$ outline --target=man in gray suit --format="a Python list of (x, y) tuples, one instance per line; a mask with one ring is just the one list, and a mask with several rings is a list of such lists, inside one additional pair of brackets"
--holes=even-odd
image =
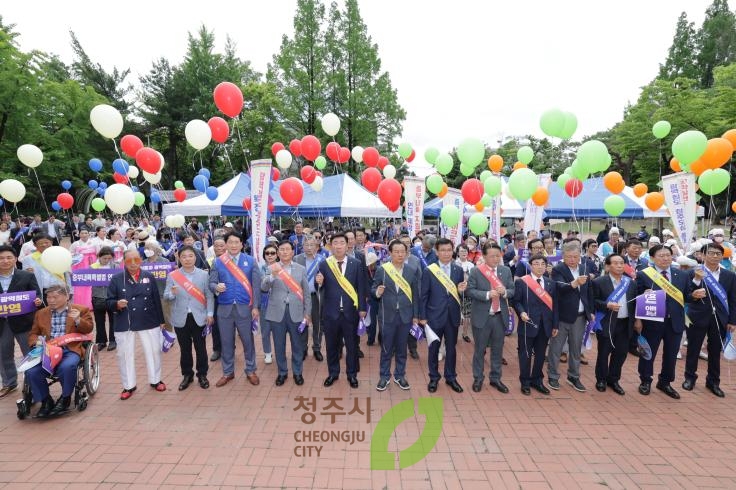
[[(320, 292), (316, 289), (314, 280), (319, 270), (319, 263), (325, 259), (318, 252), (319, 244), (313, 235), (306, 235), (303, 242), (304, 253), (298, 255), (294, 257), (293, 261), (298, 264), (304, 266), (307, 272), (307, 277), (311, 302), (311, 324), (308, 326), (312, 328), (312, 346), (314, 359), (322, 363), (324, 358), (321, 352), (321, 347), (323, 336), (320, 314)], [(307, 327), (302, 334), (303, 339), (304, 351), (303, 359), (306, 359), (309, 335), (309, 330)]]
[(274, 340), (274, 347), (278, 369), (278, 375), (275, 382), (276, 386), (282, 386), (287, 378), (288, 374), (288, 366), (286, 356), (286, 333), (290, 336), (291, 348), (292, 368), (295, 384), (301, 385), (305, 382), (302, 373), (305, 347), (299, 327), (303, 321), (305, 329), (311, 317), (311, 300), (306, 268), (292, 261), (294, 254), (294, 244), (288, 240), (284, 240), (278, 243), (279, 262), (274, 262), (267, 270), (261, 281), (261, 292), (270, 292), (268, 306), (265, 313), (265, 319), (271, 323)]
[(175, 327), (177, 339), (181, 350), (180, 365), (183, 378), (179, 386), (180, 391), (186, 389), (192, 382), (194, 378), (192, 351), (193, 344), (196, 355), (197, 380), (201, 388), (205, 389), (209, 387), (209, 382), (207, 378), (208, 366), (208, 361), (205, 338), (202, 333), (205, 325), (211, 326), (214, 322), (214, 296), (209, 287), (209, 273), (194, 266), (198, 256), (192, 246), (185, 245), (179, 251), (180, 268), (170, 273), (167, 278), (164, 299), (173, 303), (170, 316), (170, 322)]
[(490, 373), (490, 385), (496, 387), (501, 393), (508, 393), (508, 387), (501, 381), (503, 348), (506, 328), (509, 323), (509, 305), (508, 298), (513, 298), (515, 290), (510, 268), (502, 265), (502, 250), (496, 243), (486, 242), (482, 248), (484, 263), (470, 270), (468, 281), (467, 293), (472, 300), (471, 317), (474, 339), (473, 371), (474, 381), (472, 388), (475, 393), (481, 391), (484, 374), (484, 359), (487, 346), (491, 348)]
[(412, 323), (417, 324), (419, 316), (419, 296), (420, 274), (417, 269), (405, 263), (407, 248), (400, 240), (394, 240), (389, 245), (391, 261), (377, 268), (371, 289), (372, 295), (380, 301), (380, 307), (377, 317), (381, 319), (382, 343), (380, 365), (380, 379), (376, 389), (380, 392), (387, 389), (391, 374), (391, 359), (395, 356), (394, 382), (403, 390), (407, 390), (411, 387), (405, 378), (407, 351), (407, 342)]
[(41, 224), (41, 230), (51, 238), (54, 246), (58, 246), (62, 238), (62, 227), (63, 223), (55, 219), (55, 215), (50, 215), (47, 221)]

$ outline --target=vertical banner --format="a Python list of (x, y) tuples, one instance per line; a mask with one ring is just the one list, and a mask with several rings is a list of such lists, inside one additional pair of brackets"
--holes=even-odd
[(487, 209), (490, 214), (489, 228), (488, 232), (490, 238), (501, 244), (501, 212), (502, 198), (500, 192), (498, 195), (491, 199), (491, 203)]
[(465, 204), (460, 190), (456, 189), (448, 189), (448, 190), (442, 201), (443, 207), (446, 206), (452, 205), (456, 206), (460, 213), (460, 217), (457, 224), (452, 227), (448, 227), (440, 223), (441, 235), (453, 242), (455, 247), (462, 243), (463, 231), (462, 227)]
[(252, 161), (250, 173), (251, 181), (251, 204), (252, 254), (260, 265), (263, 262), (262, 253), (266, 241), (267, 233), (267, 224), (268, 202), (271, 179), (272, 164), (270, 159)]
[(408, 233), (412, 240), (422, 228), (423, 220), (423, 212), (426, 189), (425, 179), (411, 176), (405, 176), (403, 181), (405, 192), (406, 217)]
[(697, 203), (695, 199), (695, 175), (691, 173), (686, 173), (680, 172), (662, 177), (663, 191), (665, 198), (665, 202), (670, 214), (677, 236), (680, 240), (683, 250), (687, 250), (694, 235), (696, 220)]
[[(524, 215), (524, 228), (523, 230), (526, 237), (529, 231), (540, 231), (542, 226), (542, 222), (544, 211), (544, 206), (537, 206), (532, 199), (527, 199)], [(551, 181), (551, 174), (540, 174), (538, 177), (538, 186), (541, 187), (548, 188)]]

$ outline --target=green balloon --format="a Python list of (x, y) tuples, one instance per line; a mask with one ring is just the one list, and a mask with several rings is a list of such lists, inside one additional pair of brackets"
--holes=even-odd
[(681, 165), (688, 165), (694, 162), (705, 152), (707, 145), (707, 137), (700, 131), (691, 130), (682, 133), (676, 137), (672, 144), (672, 151), (674, 156), (680, 161)]
[(145, 196), (143, 193), (139, 192), (135, 192), (134, 195), (134, 202), (136, 206), (142, 206), (145, 202)]
[(523, 146), (518, 149), (517, 154), (517, 160), (527, 165), (532, 161), (534, 156), (534, 152), (532, 148), (528, 146)]
[(431, 147), (426, 150), (425, 149), (424, 157), (427, 162), (432, 165), (435, 165), (436, 160), (439, 155), (439, 150)]
[(441, 220), (443, 224), (449, 227), (453, 227), (457, 225), (459, 221), (460, 213), (456, 205), (446, 205), (441, 209), (440, 216)]
[(401, 157), (405, 159), (409, 157), (410, 156), (412, 152), (412, 148), (410, 144), (405, 142), (398, 145), (398, 152)]
[(485, 156), (485, 145), (479, 139), (469, 138), (460, 143), (457, 149), (457, 154), (461, 163), (474, 167), (477, 167), (483, 160)]
[(104, 210), (106, 206), (104, 199), (97, 197), (98, 198), (94, 198), (91, 202), (91, 207), (96, 211), (100, 212)]
[(480, 181), (484, 183), (486, 179), (492, 176), (492, 172), (489, 170), (485, 170), (483, 171), (482, 171), (479, 177)]
[(473, 234), (478, 235), (484, 234), (487, 229), (489, 225), (488, 218), (481, 213), (477, 212), (470, 216), (468, 223), (468, 227)]
[(572, 170), (572, 176), (582, 181), (588, 178), (590, 171), (582, 165), (579, 160), (575, 160), (571, 168)]
[(502, 189), (502, 182), (500, 178), (493, 175), (487, 179), (484, 183), (484, 188), (485, 194), (490, 195), (488, 196), (494, 197), (500, 193)]
[(612, 162), (612, 158), (610, 154), (606, 153), (597, 169), (598, 172), (603, 172), (607, 171), (609, 167), (610, 167)]
[(175, 181), (174, 185), (176, 189), (182, 189), (184, 188), (184, 184), (180, 181), (179, 180)]
[[(574, 177), (573, 170), (573, 166), (568, 166), (570, 167), (566, 167), (563, 173), (572, 177), (573, 175)], [(574, 166), (574, 161), (573, 164)]]
[(557, 183), (560, 188), (564, 190), (566, 184), (573, 176), (569, 175), (567, 173), (560, 175), (557, 180)]
[(654, 136), (658, 139), (662, 139), (666, 137), (670, 133), (671, 129), (671, 125), (668, 121), (662, 120), (655, 123), (652, 128), (652, 132)]
[(589, 140), (580, 146), (577, 152), (577, 157), (578, 163), (590, 173), (594, 173), (605, 163), (608, 152), (607, 147), (601, 141), (595, 140)]
[(444, 181), (440, 175), (434, 174), (427, 177), (426, 182), (426, 186), (429, 191), (434, 194), (438, 194), (442, 189)]
[(618, 195), (609, 195), (604, 201), (604, 209), (608, 215), (613, 216), (618, 216), (622, 214), (625, 209), (626, 205), (624, 198)]
[(463, 164), (460, 165), (460, 171), (463, 176), (467, 177), (471, 176), (474, 172), (475, 171), (475, 167), (463, 163)]
[(434, 164), (437, 171), (439, 173), (442, 175), (446, 175), (451, 172), (454, 165), (454, 161), (450, 155), (446, 153), (444, 153), (437, 156)]
[(490, 206), (493, 198), (487, 194), (484, 194), (482, 198), (481, 199), (481, 203), (486, 207)]
[(315, 162), (315, 167), (319, 170), (323, 170), (326, 166), (326, 161), (325, 157), (320, 155), (315, 159), (314, 164)]
[(536, 174), (531, 169), (525, 168), (520, 168), (513, 172), (509, 178), (508, 183), (509, 189), (516, 199), (521, 200), (526, 200), (532, 197), (538, 187), (538, 179)]
[(577, 117), (573, 113), (569, 112), (564, 112), (564, 122), (561, 130), (559, 134), (559, 137), (564, 140), (570, 139), (574, 134), (577, 128)]
[(729, 172), (721, 167), (715, 170), (709, 169), (703, 172), (698, 179), (698, 183), (702, 192), (707, 195), (715, 195), (721, 193), (728, 187), (730, 178)]
[(565, 115), (560, 109), (552, 109), (543, 113), (540, 119), (540, 128), (547, 136), (554, 137), (560, 137), (565, 123)]

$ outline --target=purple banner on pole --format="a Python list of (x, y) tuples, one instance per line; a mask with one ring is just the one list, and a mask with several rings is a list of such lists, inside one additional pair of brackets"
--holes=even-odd
[(13, 292), (0, 294), (0, 318), (27, 314), (36, 310), (34, 302), (36, 298), (36, 291), (24, 291), (22, 292)]
[(154, 263), (141, 263), (141, 270), (147, 271), (153, 275), (156, 280), (160, 280), (165, 281), (169, 273), (176, 268), (176, 264), (173, 262), (158, 262)]
[[(71, 282), (73, 286), (108, 286), (112, 276), (120, 272), (123, 269), (113, 269), (88, 268), (84, 269), (79, 269), (71, 271)], [(141, 264), (141, 270), (150, 272), (156, 280), (165, 281), (168, 275), (177, 265), (172, 262), (159, 262), (155, 263), (145, 263)]]
[(549, 264), (554, 266), (555, 265), (561, 261), (562, 261), (562, 254), (563, 253), (559, 252), (554, 255), (548, 256), (547, 259)]
[(655, 290), (641, 295), (636, 298), (636, 311), (635, 318), (645, 320), (663, 322), (666, 315), (666, 292), (663, 290)]

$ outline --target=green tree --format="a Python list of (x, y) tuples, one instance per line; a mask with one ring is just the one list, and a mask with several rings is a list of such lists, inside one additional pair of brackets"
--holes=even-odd
[(664, 65), (660, 64), (659, 78), (671, 80), (681, 77), (696, 79), (698, 73), (696, 64), (697, 52), (697, 37), (693, 22), (688, 22), (686, 13), (682, 12), (678, 20), (675, 34)]
[(714, 79), (713, 74), (715, 67), (732, 63), (736, 60), (736, 16), (730, 11), (727, 0), (715, 0), (706, 10), (705, 19), (698, 35), (698, 48), (697, 63), (701, 87), (708, 88), (713, 85)]

